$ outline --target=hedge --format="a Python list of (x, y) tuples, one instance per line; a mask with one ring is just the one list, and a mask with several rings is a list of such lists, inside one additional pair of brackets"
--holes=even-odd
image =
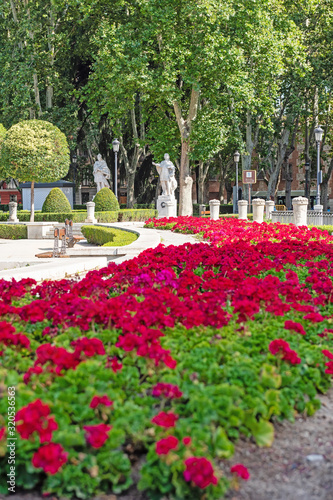
[(118, 216), (118, 220), (119, 222), (126, 221), (145, 221), (150, 218), (153, 217), (157, 216), (157, 210), (153, 209), (129, 209), (125, 210), (119, 210)]
[[(220, 214), (232, 214), (233, 212), (233, 205), (227, 204), (221, 204), (220, 207), (220, 211), (219, 209)], [(199, 209), (200, 205), (198, 204), (193, 204), (193, 215), (199, 215)], [(210, 210), (210, 207), (208, 203), (206, 206), (205, 204), (205, 210), (208, 211)]]
[(0, 224), (0, 238), (3, 239), (14, 239), (12, 240), (21, 239), (27, 239), (27, 226), (25, 225), (4, 224)]
[[(95, 216), (98, 222), (104, 223), (122, 221), (145, 221), (148, 219), (157, 215), (157, 211), (152, 209), (140, 210), (136, 210), (126, 210), (103, 212), (95, 212)], [(77, 223), (84, 222), (87, 217), (87, 213), (86, 210), (78, 211), (56, 213), (49, 213), (35, 212), (35, 222), (47, 221), (64, 222), (67, 218)], [(30, 211), (18, 211), (17, 216), (20, 222), (28, 222), (30, 219)], [(7, 221), (9, 216), (9, 212), (0, 213), (0, 221)]]
[(129, 231), (113, 228), (94, 226), (82, 226), (81, 231), (85, 238), (87, 239), (88, 243), (105, 246), (122, 246), (127, 245), (131, 243), (137, 239), (137, 235), (134, 233)]

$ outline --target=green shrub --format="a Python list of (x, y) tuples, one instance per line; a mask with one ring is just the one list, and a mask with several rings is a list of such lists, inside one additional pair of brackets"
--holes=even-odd
[(100, 190), (94, 197), (95, 209), (96, 212), (108, 211), (112, 211), (119, 210), (119, 204), (113, 192), (109, 188), (105, 187)]
[(53, 212), (51, 213), (72, 212), (71, 206), (67, 198), (60, 188), (53, 188), (49, 193), (46, 198), (43, 204), (42, 209), (42, 213), (48, 213)]
[(25, 225), (3, 224), (0, 224), (0, 238), (3, 239), (14, 239), (12, 240), (21, 239), (26, 239), (27, 237), (27, 226)]
[(137, 239), (137, 235), (134, 233), (129, 231), (113, 228), (94, 226), (82, 226), (81, 230), (88, 242), (98, 245), (109, 246), (122, 246), (127, 245), (131, 243)]
[(119, 210), (118, 219), (119, 222), (126, 221), (145, 221), (150, 218), (157, 216), (157, 210), (153, 209), (128, 209), (124, 210)]

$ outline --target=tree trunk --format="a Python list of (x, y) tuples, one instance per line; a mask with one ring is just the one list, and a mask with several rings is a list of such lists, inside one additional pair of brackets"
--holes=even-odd
[(233, 193), (233, 187), (230, 180), (226, 178), (225, 181), (225, 186), (227, 194), (227, 203), (229, 203), (231, 201)]
[(127, 184), (127, 208), (133, 208), (135, 200), (134, 195), (134, 187), (135, 175), (135, 171), (128, 171), (126, 176)]
[(331, 159), (327, 172), (323, 175), (323, 181), (321, 185), (321, 203), (323, 206), (323, 210), (327, 212), (328, 206), (328, 185), (333, 169), (333, 159)]
[(192, 184), (190, 177), (190, 170), (189, 159), (190, 145), (191, 129), (193, 120), (196, 119), (200, 92), (192, 87), (191, 97), (190, 102), (188, 115), (186, 119), (182, 116), (182, 112), (180, 104), (175, 100), (173, 104), (181, 139), (181, 158), (179, 176), (179, 216), (193, 215), (192, 192), (191, 188)]
[(34, 189), (34, 181), (31, 181), (31, 207), (30, 222), (34, 222)]
[(204, 198), (205, 198), (204, 193), (205, 183), (209, 169), (209, 164), (208, 162), (205, 166), (202, 160), (199, 162), (199, 166), (198, 191), (198, 202), (199, 204), (203, 204), (205, 203)]
[(280, 175), (282, 165), (285, 160), (287, 148), (289, 143), (290, 129), (285, 127), (281, 134), (281, 138), (278, 144), (277, 156), (276, 163), (272, 158), (272, 165), (270, 177), (268, 182), (267, 195), (267, 200), (271, 200), (271, 196), (275, 196), (278, 187), (278, 183)]
[(292, 209), (291, 190), (291, 186), (293, 178), (292, 177), (292, 172), (291, 165), (287, 161), (285, 165), (286, 185), (285, 189), (286, 205), (287, 209)]

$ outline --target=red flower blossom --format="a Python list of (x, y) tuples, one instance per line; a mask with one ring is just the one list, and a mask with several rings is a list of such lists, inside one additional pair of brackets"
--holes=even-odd
[(154, 397), (158, 397), (163, 396), (170, 399), (174, 399), (182, 397), (182, 393), (177, 385), (175, 385), (159, 382), (161, 383), (158, 383), (153, 387), (152, 394)]
[(41, 400), (37, 399), (37, 400), (20, 409), (16, 414), (15, 420), (18, 422), (16, 426), (17, 431), (23, 439), (28, 439), (35, 431), (39, 436), (41, 443), (50, 441), (52, 438), (52, 432), (58, 429), (58, 426), (54, 418), (50, 416), (50, 409), (48, 405), (43, 403)]
[(269, 349), (270, 351), (273, 355), (280, 354), (283, 360), (288, 361), (292, 364), (298, 364), (302, 361), (301, 360), (296, 352), (296, 351), (291, 350), (291, 349), (288, 343), (282, 339), (274, 339), (269, 345)]
[(98, 405), (111, 406), (113, 405), (113, 401), (110, 400), (107, 395), (103, 395), (105, 396), (94, 396), (90, 404), (90, 408), (96, 408)]
[(210, 461), (203, 457), (192, 457), (185, 460), (186, 469), (184, 472), (184, 477), (187, 482), (191, 481), (197, 486), (202, 489), (207, 488), (210, 484), (217, 485), (217, 479), (214, 475), (214, 471), (212, 465)]
[(175, 449), (178, 447), (179, 440), (175, 437), (173, 436), (169, 436), (166, 438), (162, 439), (156, 443), (156, 453), (159, 455), (164, 455), (168, 454), (170, 450)]
[(6, 432), (6, 428), (4, 427), (3, 426), (0, 430), (0, 442), (4, 437)]
[(322, 350), (322, 352), (324, 355), (325, 356), (330, 359), (333, 360), (333, 353), (332, 353), (328, 350)]
[(105, 355), (105, 350), (104, 345), (100, 339), (94, 338), (89, 339), (84, 337), (70, 343), (73, 346), (75, 346), (75, 354), (80, 354), (83, 352), (87, 357), (91, 357), (95, 355)]
[(300, 323), (289, 320), (288, 319), (285, 323), (284, 328), (288, 330), (292, 330), (302, 335), (305, 335), (306, 333), (303, 326)]
[(37, 468), (41, 468), (47, 473), (56, 474), (59, 470), (67, 461), (68, 453), (64, 451), (63, 447), (59, 444), (54, 443), (50, 443), (39, 448), (37, 452), (34, 453), (32, 460), (32, 464)]
[(104, 445), (104, 444), (108, 438), (108, 433), (112, 428), (112, 426), (101, 423), (103, 424), (99, 424), (90, 426), (84, 426), (83, 429), (86, 430), (86, 442), (94, 448), (99, 448)]
[(245, 480), (247, 480), (251, 477), (250, 476), (248, 469), (242, 464), (235, 464), (235, 465), (231, 467), (230, 471)]
[(190, 445), (192, 441), (191, 437), (187, 436), (188, 437), (184, 437), (182, 440), (183, 444), (186, 446)]
[(112, 357), (114, 358), (108, 357), (106, 365), (106, 368), (111, 368), (114, 373), (121, 370), (123, 365), (119, 362), (118, 361), (117, 357)]
[(153, 417), (151, 421), (157, 425), (163, 427), (168, 428), (175, 427), (176, 421), (177, 421), (179, 417), (171, 411), (167, 413), (162, 411), (154, 417)]

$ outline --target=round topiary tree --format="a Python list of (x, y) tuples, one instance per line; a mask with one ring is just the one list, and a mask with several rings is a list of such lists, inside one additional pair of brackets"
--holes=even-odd
[(60, 188), (53, 188), (49, 193), (46, 198), (43, 204), (42, 208), (42, 212), (55, 213), (68, 212), (72, 212), (71, 206), (69, 201), (65, 195)]
[(31, 212), (30, 221), (34, 221), (34, 182), (52, 182), (60, 179), (66, 175), (69, 169), (70, 163), (70, 153), (65, 135), (55, 126), (48, 122), (40, 120), (28, 120), (17, 123), (8, 130), (0, 150), (0, 177), (6, 178), (11, 177), (23, 182), (27, 181), (31, 181)]
[(105, 187), (100, 190), (95, 196), (93, 200), (95, 204), (95, 210), (96, 212), (103, 211), (112, 211), (119, 210), (119, 205), (118, 201), (113, 192), (109, 188)]

